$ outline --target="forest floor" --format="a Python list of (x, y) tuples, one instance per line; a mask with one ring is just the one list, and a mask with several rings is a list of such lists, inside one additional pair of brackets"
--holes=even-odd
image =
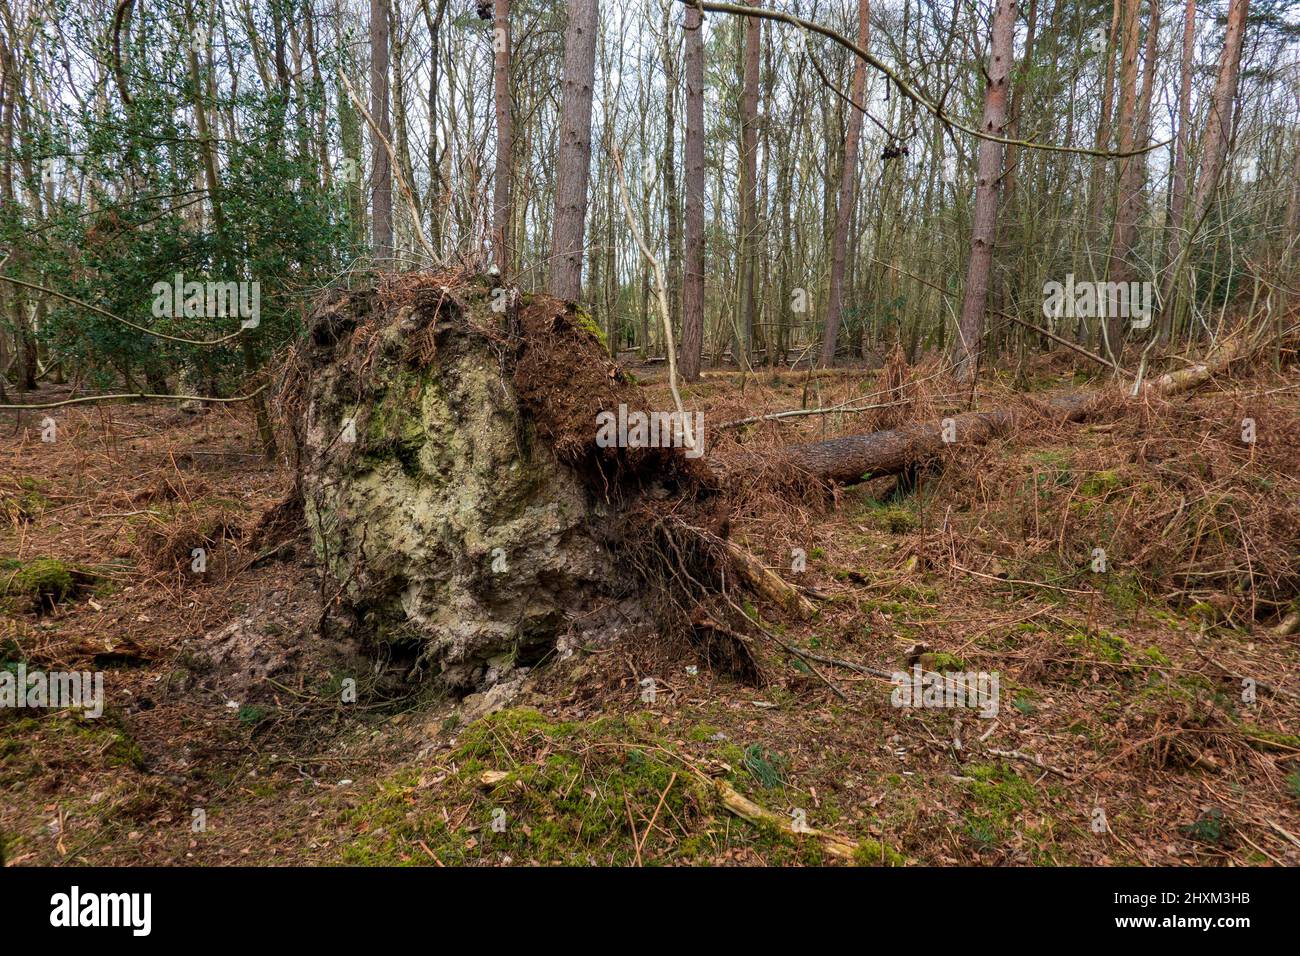
[[(221, 407), (197, 416), (160, 406), (120, 405), (58, 409), (56, 442), (41, 442), (38, 415), (0, 420), (0, 667), (105, 671), (106, 713), (94, 720), (69, 711), (0, 710), (0, 852), (8, 864), (775, 864), (831, 862), (817, 840), (731, 815), (711, 783), (720, 779), (774, 814), (859, 842), (858, 863), (1300, 865), (1300, 640), (1273, 631), (1295, 602), (1300, 562), (1300, 384), (1295, 366), (1220, 378), (1195, 395), (1097, 425), (1033, 428), (954, 455), (909, 494), (892, 494), (893, 479), (865, 482), (826, 501), (775, 504), (759, 495), (734, 516), (730, 533), (781, 575), (818, 595), (819, 614), (803, 622), (763, 607), (745, 608), (771, 632), (807, 651), (893, 673), (917, 655), (927, 670), (997, 672), (1001, 705), (993, 718), (971, 710), (892, 707), (890, 680), (778, 653), (766, 656), (763, 687), (715, 673), (686, 642), (593, 645), (538, 667), (507, 707), (473, 720), (489, 701), (443, 699), (422, 683), (396, 684), (360, 649), (317, 636), (329, 592), (303, 540), (267, 545), (255, 526), (291, 487), (288, 469), (262, 461), (248, 412)], [(876, 394), (876, 372), (850, 370), (829, 375), (710, 373), (684, 396), (712, 424), (782, 409), (831, 405)], [(771, 443), (850, 433), (955, 407), (959, 397), (918, 390), (908, 408), (760, 423), (727, 440)], [(1061, 355), (1041, 356), (1015, 384), (1036, 391), (1089, 384)], [(1008, 400), (1010, 376), (981, 387), (981, 406)], [(57, 401), (67, 390), (50, 385), (22, 401)], [(1241, 441), (1242, 418), (1256, 421), (1256, 442)], [(1106, 571), (1093, 572), (1095, 548), (1106, 549)], [(642, 700), (645, 677), (654, 677), (654, 700)]]

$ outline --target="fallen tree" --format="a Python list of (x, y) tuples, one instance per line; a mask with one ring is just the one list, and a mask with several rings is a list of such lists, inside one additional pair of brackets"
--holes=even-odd
[[(986, 412), (969, 412), (935, 421), (869, 433), (788, 446), (782, 451), (790, 466), (818, 479), (845, 484), (856, 483), (870, 478), (900, 473), (910, 467), (938, 456), (953, 446), (984, 443), (993, 437), (1007, 432), (1029, 412), (1016, 409), (1000, 409)], [(1040, 406), (1039, 411), (1065, 421), (1081, 421), (1098, 399), (1097, 394), (1080, 392), (1059, 396)]]
[[(1028, 402), (1022, 407), (963, 413), (939, 420), (869, 433), (788, 446), (782, 451), (789, 466), (817, 479), (850, 485), (871, 478), (896, 474), (937, 457), (955, 447), (981, 444), (1013, 430), (1017, 424), (1035, 416), (1061, 422), (1083, 422), (1106, 408), (1124, 408), (1115, 393), (1101, 390), (1063, 393), (1044, 402)], [(1139, 393), (1167, 397), (1193, 389), (1256, 351), (1258, 344), (1242, 333), (1224, 342), (1204, 360), (1188, 368), (1163, 375), (1138, 389)]]
[[(286, 367), (276, 401), (295, 432), (300, 502), (318, 560), (326, 571), (326, 620), (361, 631), (385, 656), (433, 673), (448, 687), (465, 692), (510, 680), (557, 648), (614, 632), (656, 637), (672, 631), (691, 637), (721, 667), (759, 680), (762, 672), (747, 634), (761, 629), (734, 595), (742, 587), (767, 606), (801, 618), (817, 613), (808, 597), (727, 537), (736, 477), (746, 472), (776, 494), (793, 479), (846, 483), (904, 471), (958, 446), (980, 443), (1032, 420), (1076, 421), (1123, 404), (1111, 391), (1080, 392), (866, 434), (708, 459), (690, 457), (682, 447), (626, 447), (597, 441), (601, 414), (644, 408), (643, 392), (609, 361), (595, 325), (579, 306), (547, 296), (524, 296), (489, 277), (453, 273), (385, 277), (379, 289), (330, 294), (315, 310), (309, 334)], [(1146, 390), (1166, 396), (1201, 383), (1244, 352), (1226, 347), (1201, 365), (1154, 380)]]

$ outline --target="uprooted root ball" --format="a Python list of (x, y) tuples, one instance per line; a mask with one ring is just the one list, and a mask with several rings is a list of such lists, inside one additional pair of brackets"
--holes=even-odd
[(281, 400), (304, 409), (298, 432), (303, 506), (314, 549), (332, 578), (331, 606), (391, 652), (408, 654), (417, 670), (428, 666), (451, 688), (482, 687), (596, 631), (658, 633), (665, 619), (685, 620), (665, 597), (661, 560), (646, 560), (645, 548), (657, 546), (652, 521), (670, 512), (686, 525), (718, 530), (719, 518), (707, 468), (674, 448), (600, 448), (596, 441), (598, 413), (641, 404), (639, 389), (625, 380), (578, 307), (547, 296), (524, 296), (482, 279), (448, 273), (392, 277), (380, 290), (332, 294), (316, 311), (309, 336), (284, 378), (302, 392), (285, 391)]

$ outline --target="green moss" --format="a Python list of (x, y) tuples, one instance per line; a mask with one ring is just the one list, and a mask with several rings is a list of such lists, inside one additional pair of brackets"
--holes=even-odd
[(1211, 625), (1217, 623), (1223, 616), (1219, 608), (1207, 602), (1197, 602), (1188, 607), (1188, 616), (1196, 622)]
[(937, 601), (940, 595), (939, 591), (934, 587), (922, 585), (901, 584), (891, 590), (892, 595), (903, 601), (911, 603), (927, 603)]
[(602, 348), (608, 349), (607, 337), (603, 329), (592, 318), (589, 312), (581, 306), (575, 306), (572, 316), (572, 322), (575, 328), (582, 330), (597, 340)]
[(1029, 461), (1037, 465), (1061, 469), (1068, 469), (1071, 463), (1070, 455), (1067, 451), (1056, 449), (1051, 449), (1029, 454)]
[(1152, 646), (1145, 649), (1141, 652), (1141, 657), (1148, 662), (1161, 666), (1170, 666), (1172, 663), (1168, 656), (1158, 647)]
[(1104, 575), (1101, 587), (1102, 591), (1112, 606), (1121, 611), (1130, 613), (1136, 610), (1142, 602), (1143, 592), (1136, 579), (1132, 574), (1122, 574), (1112, 571)]
[(1123, 664), (1126, 660), (1130, 651), (1130, 646), (1123, 638), (1103, 630), (1098, 630), (1094, 633), (1077, 632), (1066, 637), (1066, 643), (1083, 648), (1089, 656), (1108, 663)]
[(968, 663), (958, 656), (947, 652), (934, 652), (921, 655), (920, 663), (927, 670), (940, 673), (963, 672), (968, 671)]
[(1087, 497), (1096, 497), (1103, 496), (1119, 487), (1121, 483), (1121, 477), (1118, 472), (1111, 470), (1102, 470), (1091, 474), (1080, 484), (1080, 493)]
[(0, 592), (6, 596), (30, 600), (36, 607), (51, 608), (72, 594), (74, 590), (73, 568), (63, 562), (49, 558), (36, 558), (11, 571), (0, 583)]
[(1211, 844), (1217, 844), (1222, 840), (1224, 829), (1224, 815), (1222, 810), (1216, 807), (1211, 807), (1204, 812), (1192, 823), (1182, 828), (1184, 833), (1190, 838), (1199, 842)]
[(113, 734), (113, 741), (105, 753), (109, 765), (141, 771), (145, 769), (145, 760), (143, 751), (137, 742), (120, 729)]
[(972, 805), (964, 811), (964, 829), (968, 836), (984, 846), (994, 846), (1007, 842), (1015, 832), (1017, 817), (1037, 801), (1037, 793), (1033, 786), (1004, 765), (976, 765), (966, 768), (965, 775), (973, 778), (967, 785)]
[[(709, 863), (733, 848), (747, 849), (767, 865), (826, 863), (820, 843), (770, 824), (754, 826), (739, 821), (723, 809), (712, 786), (691, 771), (653, 714), (634, 714), (575, 723), (552, 720), (534, 710), (512, 707), (470, 724), (439, 765), (401, 770), (380, 781), (373, 792), (340, 813), (340, 821), (354, 833), (339, 845), (345, 863), (373, 865), (453, 865), (503, 861), (568, 865), (631, 865), (639, 858), (644, 864)], [(860, 863), (897, 865), (904, 861), (895, 851), (869, 840)], [(747, 753), (730, 743), (716, 749), (740, 770)], [(717, 730), (702, 724), (689, 732), (692, 739), (709, 739)], [(824, 800), (819, 822), (832, 821), (837, 815)], [(781, 758), (758, 748), (749, 748), (774, 766)], [(648, 822), (658, 808), (654, 829)]]
[(1300, 736), (1292, 734), (1275, 731), (1248, 723), (1238, 724), (1238, 731), (1249, 740), (1265, 749), (1287, 750), (1300, 751)]
[(742, 767), (745, 757), (745, 752), (743, 748), (736, 744), (731, 742), (723, 742), (718, 750), (718, 758), (732, 768), (733, 773), (737, 770)]
[(246, 704), (239, 708), (237, 715), (238, 720), (247, 727), (255, 727), (262, 722), (269, 716), (269, 712), (264, 708), (256, 705)]
[[(407, 771), (382, 782), (378, 794), (346, 815), (346, 819), (364, 830), (343, 852), (347, 863), (433, 863), (421, 843), (443, 864), (473, 862), (488, 856), (543, 863), (625, 865), (636, 861), (638, 842), (645, 861), (671, 860), (702, 820), (701, 810), (712, 794), (668, 754), (667, 742), (653, 736), (655, 722), (640, 716), (602, 719), (583, 725), (550, 721), (535, 710), (521, 709), (502, 710), (469, 726), (443, 769), (449, 774), (440, 794), (420, 790), (417, 775)], [(447, 822), (438, 810), (448, 800), (471, 805), (463, 819)], [(652, 812), (663, 798), (655, 836), (646, 837), (644, 814)], [(493, 772), (487, 787), (482, 784), (485, 771)], [(698, 839), (687, 850), (701, 852)]]
[(419, 373), (408, 369), (404, 369), (394, 375), (370, 409), (365, 431), (365, 442), (362, 459), (367, 466), (375, 467), (387, 460), (396, 460), (407, 477), (418, 477), (421, 472), (419, 456), (429, 437), (421, 417), (422, 397), (426, 388), (431, 387), (430, 381)]
[(930, 608), (918, 607), (913, 604), (890, 600), (878, 600), (866, 599), (861, 602), (863, 609), (869, 612), (875, 611), (887, 616), (913, 615), (919, 617), (924, 617), (930, 614)]
[(908, 508), (900, 506), (878, 506), (867, 510), (862, 516), (871, 526), (887, 531), (892, 534), (904, 534), (912, 531), (919, 525), (919, 519), (916, 513)]
[(29, 476), (23, 476), (17, 480), (17, 491), (0, 497), (0, 512), (9, 520), (27, 522), (39, 517), (53, 502), (44, 492), (49, 483)]
[(858, 848), (854, 853), (853, 858), (855, 865), (859, 866), (874, 867), (878, 866), (897, 867), (905, 866), (907, 861), (901, 853), (876, 840), (868, 839), (860, 842)]
[(714, 738), (721, 732), (719, 728), (708, 724), (701, 724), (692, 728), (688, 733), (688, 739), (698, 742), (715, 742)]
[(98, 719), (89, 719), (56, 712), (37, 718), (26, 718), (7, 724), (5, 746), (0, 749), (0, 780), (11, 781), (35, 776), (46, 768), (50, 762), (70, 759), (84, 760), (86, 754), (93, 753), (108, 767), (136, 770), (144, 770), (145, 762), (143, 751), (130, 733), (120, 712), (109, 709)]

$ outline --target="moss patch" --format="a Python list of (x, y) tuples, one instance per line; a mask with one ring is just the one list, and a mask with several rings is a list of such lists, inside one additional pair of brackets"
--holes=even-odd
[(0, 495), (0, 514), (8, 521), (30, 522), (39, 517), (52, 503), (51, 499), (44, 493), (49, 483), (27, 476), (18, 479), (15, 490)]
[[(354, 833), (342, 848), (344, 863), (381, 865), (492, 864), (609, 865), (709, 863), (740, 847), (765, 865), (826, 863), (818, 840), (799, 837), (774, 826), (753, 826), (732, 816), (721, 805), (713, 789), (694, 772), (654, 717), (638, 715), (601, 718), (585, 723), (554, 721), (532, 709), (501, 710), (470, 725), (438, 766), (405, 769), (382, 780), (373, 792), (342, 812), (340, 821)], [(868, 840), (857, 861), (867, 865), (901, 865), (903, 858), (890, 848)], [(731, 745), (734, 770), (744, 773), (746, 753)]]
[(74, 571), (67, 563), (50, 558), (37, 558), (22, 564), (15, 564), (0, 573), (0, 594), (29, 604), (34, 610), (51, 610), (62, 601), (73, 594), (75, 589)]
[(981, 845), (991, 847), (1007, 843), (1015, 833), (1019, 816), (1037, 800), (1037, 794), (1033, 786), (1004, 765), (976, 765), (966, 768), (965, 774), (973, 779), (967, 784), (971, 805), (963, 811), (964, 829), (968, 836)]
[(588, 311), (580, 306), (576, 306), (574, 310), (571, 320), (574, 327), (583, 331), (595, 338), (603, 348), (608, 349), (608, 344), (605, 332), (594, 320)]

